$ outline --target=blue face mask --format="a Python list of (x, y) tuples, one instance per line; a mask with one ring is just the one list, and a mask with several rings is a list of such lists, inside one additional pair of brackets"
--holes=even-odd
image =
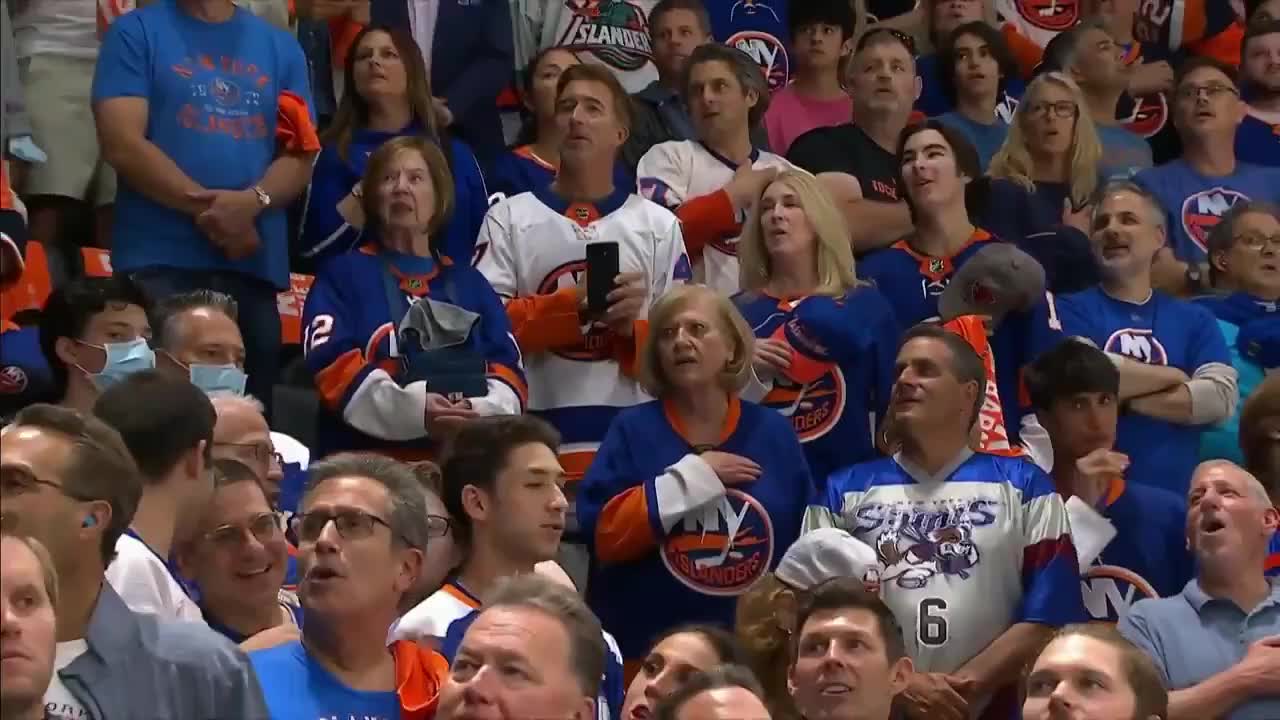
[(106, 357), (102, 371), (98, 373), (90, 373), (90, 378), (100, 391), (105, 390), (133, 373), (155, 368), (155, 354), (145, 338), (139, 338), (133, 341), (121, 343), (106, 343), (102, 346), (94, 346), (104, 350)]
[(233, 365), (219, 365), (197, 364), (192, 363), (189, 367), (190, 379), (192, 384), (207, 394), (218, 392), (230, 392), (240, 396), (244, 395), (247, 379), (247, 375), (240, 369)]

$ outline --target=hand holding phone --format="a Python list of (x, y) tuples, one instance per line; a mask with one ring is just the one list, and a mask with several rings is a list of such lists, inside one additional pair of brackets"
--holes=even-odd
[(614, 290), (617, 277), (620, 273), (619, 246), (617, 242), (605, 241), (586, 244), (587, 301), (587, 308), (590, 316), (598, 318), (605, 314), (609, 306), (608, 294)]

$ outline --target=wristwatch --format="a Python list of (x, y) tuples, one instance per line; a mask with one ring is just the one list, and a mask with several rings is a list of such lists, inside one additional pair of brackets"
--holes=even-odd
[(255, 194), (260, 205), (264, 209), (268, 208), (272, 205), (272, 200), (269, 194), (259, 185), (254, 185), (251, 189)]

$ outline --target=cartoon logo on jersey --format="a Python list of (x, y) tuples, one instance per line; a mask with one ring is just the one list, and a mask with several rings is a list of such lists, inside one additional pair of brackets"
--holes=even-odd
[(972, 530), (964, 525), (947, 527), (926, 531), (909, 526), (881, 533), (875, 544), (878, 557), (885, 570), (881, 577), (881, 583), (892, 582), (905, 589), (919, 589), (925, 587), (932, 578), (939, 575), (955, 576), (968, 580), (970, 572), (980, 561), (980, 553), (972, 538)]
[(28, 377), (25, 371), (21, 368), (17, 366), (5, 366), (0, 371), (0, 394), (19, 394), (25, 391), (28, 385)]
[(1055, 32), (1065, 30), (1075, 25), (1080, 17), (1079, 3), (1075, 0), (1017, 0), (1016, 4), (1019, 15), (1028, 23), (1036, 28)]
[(1092, 620), (1116, 622), (1138, 600), (1149, 598), (1159, 598), (1158, 594), (1148, 581), (1133, 571), (1123, 567), (1108, 565), (1096, 565), (1089, 568), (1081, 578), (1081, 589), (1085, 607)]
[(1168, 355), (1162, 344), (1154, 335), (1152, 330), (1142, 329), (1124, 328), (1115, 332), (1108, 338), (1103, 350), (1107, 352), (1116, 353), (1148, 364), (1164, 366), (1168, 364)]
[(732, 34), (724, 44), (739, 49), (755, 60), (764, 73), (771, 92), (785, 86), (790, 78), (789, 56), (786, 45), (782, 40), (767, 32), (752, 30), (745, 30)]
[[(593, 328), (585, 337), (583, 343), (577, 347), (552, 350), (558, 356), (571, 360), (587, 362), (596, 362), (606, 360), (610, 357), (607, 331)], [(579, 285), (583, 281), (586, 270), (586, 260), (582, 259), (563, 264), (551, 270), (538, 286), (536, 292), (541, 295), (552, 294), (561, 289)]]
[(1240, 192), (1219, 186), (1196, 193), (1188, 197), (1182, 205), (1181, 214), (1184, 231), (1203, 252), (1207, 252), (1207, 240), (1209, 232), (1236, 203), (1250, 198)]
[(643, 68), (652, 58), (649, 28), (645, 13), (638, 5), (624, 0), (564, 0), (565, 6), (573, 15), (558, 44), (577, 52), (590, 52), (606, 65), (621, 71), (634, 71)]
[(241, 94), (239, 87), (233, 82), (216, 76), (211, 84), (210, 88), (210, 92), (215, 101), (220, 105), (226, 107), (234, 107), (238, 106), (240, 102)]
[(817, 377), (790, 377), (784, 373), (778, 375), (770, 392), (761, 400), (761, 404), (774, 409), (790, 420), (801, 442), (809, 442), (821, 438), (839, 423), (843, 413), (846, 395), (846, 383), (842, 372), (838, 366), (830, 361), (828, 351), (805, 332), (798, 319), (791, 317), (784, 329), (786, 341), (794, 348), (798, 366), (809, 366), (814, 369), (821, 368)]
[(758, 499), (731, 486), (720, 500), (703, 511), (686, 516), (667, 536), (661, 548), (661, 556), (666, 567), (680, 582), (694, 590), (707, 595), (730, 596), (741, 594), (768, 571), (774, 548), (774, 536), (770, 517)]
[(1132, 132), (1144, 138), (1152, 137), (1161, 131), (1167, 123), (1169, 112), (1166, 96), (1162, 92), (1138, 97), (1134, 99), (1134, 106), (1131, 115), (1123, 121), (1124, 126)]

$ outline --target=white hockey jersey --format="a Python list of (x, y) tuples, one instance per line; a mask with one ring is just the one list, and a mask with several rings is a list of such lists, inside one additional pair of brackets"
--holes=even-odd
[(691, 272), (678, 220), (671, 212), (622, 188), (598, 204), (569, 204), (549, 189), (515, 195), (493, 206), (487, 215), (477, 242), (478, 267), (498, 294), (508, 299), (508, 314), (524, 357), (529, 389), (528, 410), (549, 420), (562, 434), (561, 461), (571, 481), (581, 477), (617, 411), (651, 399), (634, 377), (634, 344), (601, 329), (565, 337), (564, 324), (577, 324), (576, 305), (567, 309), (573, 318), (560, 317), (556, 330), (550, 330), (547, 317), (525, 318), (513, 300), (547, 296), (578, 284), (586, 268), (586, 244), (603, 241), (618, 242), (620, 272), (643, 272), (649, 284), (649, 306), (669, 288), (690, 278)]
[[(717, 192), (731, 181), (738, 166), (697, 140), (663, 142), (654, 146), (640, 159), (637, 168), (637, 185), (641, 195), (675, 211), (687, 201)], [(694, 260), (694, 279), (727, 295), (733, 295), (740, 289), (737, 245), (743, 218), (739, 216), (733, 234), (707, 238), (700, 257)], [(795, 168), (780, 155), (754, 149), (750, 164), (756, 169), (775, 167), (782, 171)], [(685, 232), (691, 235), (698, 230), (691, 226), (692, 219), (681, 216), (685, 223)]]
[(515, 53), (517, 67), (524, 67), (539, 50), (551, 47), (565, 47), (573, 51), (581, 61), (603, 64), (613, 70), (629, 93), (638, 92), (657, 79), (657, 70), (653, 62), (648, 16), (658, 0), (513, 0), (512, 9)]

